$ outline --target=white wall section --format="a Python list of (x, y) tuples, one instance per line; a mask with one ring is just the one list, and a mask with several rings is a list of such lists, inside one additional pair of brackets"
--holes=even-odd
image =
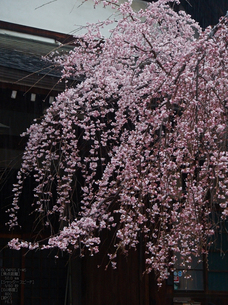
[[(0, 0), (1, 9), (0, 10), (0, 20), (27, 26), (68, 34), (78, 35), (79, 33), (83, 33), (82, 28), (89, 22), (97, 22), (98, 20), (103, 21), (109, 18), (113, 18), (118, 19), (118, 14), (115, 14), (115, 11), (109, 7), (103, 8), (103, 4), (100, 4), (94, 8), (94, 4), (93, 0), (89, 0), (85, 1), (81, 0)], [(145, 7), (146, 4), (143, 1), (135, 0), (133, 6), (137, 8)], [(105, 28), (103, 35), (107, 36), (109, 31)]]

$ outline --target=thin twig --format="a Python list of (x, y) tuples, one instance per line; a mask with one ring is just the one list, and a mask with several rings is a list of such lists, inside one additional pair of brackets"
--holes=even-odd
[(53, 2), (56, 2), (58, 0), (53, 0), (51, 1), (50, 1), (42, 5), (35, 8), (35, 10), (40, 8)]

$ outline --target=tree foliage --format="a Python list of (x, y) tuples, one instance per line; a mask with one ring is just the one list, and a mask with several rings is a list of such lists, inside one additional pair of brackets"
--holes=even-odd
[[(62, 78), (81, 79), (75, 86), (70, 86), (58, 96), (41, 120), (37, 120), (25, 133), (29, 138), (18, 177), (18, 182), (14, 187), (14, 200), (10, 213), (10, 227), (18, 225), (17, 214), (24, 181), (31, 174), (35, 180), (33, 207), (42, 226), (49, 228), (49, 237), (43, 242), (32, 242), (15, 239), (10, 242), (10, 246), (16, 249), (23, 247), (34, 248), (57, 248), (71, 252), (79, 248), (82, 256), (87, 248), (92, 254), (99, 251), (100, 235), (103, 230), (110, 230), (113, 234), (113, 251), (109, 257), (114, 262), (118, 249), (126, 253), (131, 248), (137, 248), (140, 239), (144, 242), (146, 271), (156, 270), (160, 282), (174, 269), (177, 256), (181, 256), (183, 266), (190, 264), (192, 257), (207, 253), (210, 238), (216, 229), (212, 214), (217, 211), (224, 220), (228, 214), (227, 200), (228, 188), (227, 116), (228, 112), (228, 30), (227, 17), (223, 17), (215, 28), (202, 31), (198, 24), (182, 11), (176, 12), (163, 0), (150, 4), (147, 9), (134, 12), (129, 1), (119, 5), (113, 0), (103, 4), (114, 6), (122, 16), (108, 38), (104, 39), (99, 32), (103, 23), (88, 25), (88, 33), (76, 39), (74, 50), (64, 57), (54, 57), (55, 64), (62, 66)], [(55, 232), (53, 222), (58, 216), (59, 230)]]

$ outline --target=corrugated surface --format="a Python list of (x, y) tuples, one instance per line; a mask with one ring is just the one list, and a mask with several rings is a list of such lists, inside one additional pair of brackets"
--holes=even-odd
[(6, 83), (10, 83), (27, 86), (60, 91), (64, 90), (64, 83), (58, 83), (61, 75), (61, 67), (60, 67), (42, 59), (42, 57), (55, 51), (58, 50), (59, 54), (65, 54), (71, 50), (73, 46), (65, 46), (60, 48), (58, 44), (55, 44), (12, 36), (0, 34), (0, 81)]
[(59, 77), (55, 76), (46, 75), (42, 73), (36, 73), (23, 71), (21, 70), (13, 69), (5, 67), (0, 67), (0, 82), (5, 83), (12, 83), (10, 84), (20, 85), (28, 87), (32, 89), (33, 87), (56, 91), (62, 91), (66, 88), (64, 82), (59, 82)]

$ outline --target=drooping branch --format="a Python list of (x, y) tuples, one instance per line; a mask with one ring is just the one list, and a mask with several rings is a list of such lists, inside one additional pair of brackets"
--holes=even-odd
[[(92, 253), (99, 251), (100, 238), (102, 230), (109, 230), (113, 233), (114, 253), (119, 249), (126, 253), (131, 248), (137, 248), (140, 239), (144, 239), (146, 271), (157, 270), (159, 282), (163, 281), (173, 269), (179, 254), (185, 267), (189, 266), (192, 256), (199, 256), (208, 252), (208, 239), (217, 227), (211, 216), (214, 210), (218, 211), (224, 219), (228, 214), (227, 200), (228, 176), (228, 152), (224, 142), (227, 132), (227, 91), (228, 84), (227, 23), (221, 21), (212, 38), (208, 38), (208, 30), (202, 33), (197, 24), (184, 13), (175, 13), (163, 0), (149, 5), (145, 11), (133, 12), (127, 2), (117, 8), (123, 15), (109, 39), (104, 40), (100, 37), (98, 24), (91, 26), (69, 55), (63, 58), (56, 58), (55, 62), (63, 66), (63, 77), (83, 77), (81, 82), (60, 94), (40, 122), (35, 122), (26, 133), (29, 137), (21, 168), (18, 174), (18, 182), (14, 188), (14, 201), (10, 213), (10, 226), (17, 226), (17, 213), (24, 181), (31, 175), (35, 178), (34, 195), (34, 210), (41, 218), (49, 235), (46, 240), (36, 244), (14, 240), (9, 244), (14, 248), (26, 247), (57, 248), (71, 252), (87, 249)], [(199, 33), (199, 38), (194, 37), (195, 27)], [(59, 226), (53, 224), (57, 217)]]

